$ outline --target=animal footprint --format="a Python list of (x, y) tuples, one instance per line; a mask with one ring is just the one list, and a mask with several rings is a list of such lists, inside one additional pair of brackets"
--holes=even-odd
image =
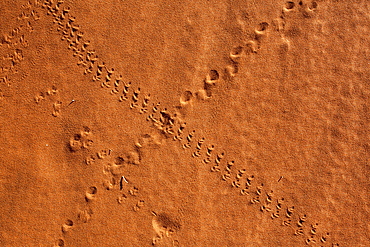
[(260, 48), (260, 46), (259, 42), (258, 42), (254, 40), (250, 40), (246, 42), (245, 46), (245, 50), (246, 54), (253, 54), (257, 53)]
[(294, 9), (295, 5), (295, 3), (291, 1), (287, 1), (284, 6), (283, 9), (283, 10), (287, 12), (288, 11), (292, 11)]
[(266, 22), (262, 22), (258, 24), (254, 31), (255, 32), (255, 36), (256, 40), (259, 40), (257, 41), (261, 42), (261, 40), (267, 36), (267, 30), (269, 26), (270, 25)]
[(158, 214), (154, 212), (152, 212), (153, 216), (152, 223), (153, 228), (156, 234), (153, 239), (153, 243), (151, 244), (155, 245), (166, 238), (172, 238), (173, 234), (180, 230), (181, 226), (181, 224), (173, 219), (167, 214), (166, 213), (162, 213)]
[(234, 62), (232, 62), (232, 63), (226, 66), (225, 69), (226, 74), (231, 78), (235, 77), (239, 71), (239, 64)]
[(43, 92), (40, 92), (37, 96), (36, 95), (34, 99), (37, 104), (41, 102), (43, 100), (45, 100), (45, 96)]
[(130, 104), (130, 109), (136, 108), (140, 105), (138, 103), (140, 92), (141, 92), (141, 88), (140, 87), (135, 90), (134, 91), (132, 97), (132, 102)]
[(69, 147), (72, 152), (75, 152), (81, 149), (82, 148), (82, 144), (80, 140), (80, 137), (79, 136), (75, 136), (75, 137), (70, 139), (69, 143)]
[(64, 247), (65, 245), (65, 241), (63, 239), (60, 239), (56, 240), (56, 241), (54, 245), (54, 247)]
[(219, 80), (219, 74), (217, 70), (210, 70), (204, 81), (204, 86), (203, 88), (206, 95), (205, 94), (207, 100), (209, 98), (212, 96), (212, 91), (213, 89), (216, 85)]
[(300, 2), (300, 11), (305, 18), (309, 18), (313, 17), (318, 7), (318, 6), (317, 2), (313, 1), (307, 4), (303, 4), (301, 0)]
[(173, 138), (174, 141), (177, 140), (181, 141), (182, 140), (182, 136), (183, 130), (184, 130), (186, 126), (186, 122), (181, 122), (179, 127), (177, 131), (177, 133)]
[(92, 187), (89, 187), (85, 194), (85, 199), (88, 203), (89, 202), (96, 199), (97, 189), (98, 188), (94, 186), (90, 186)]
[(79, 211), (77, 216), (79, 221), (83, 223), (88, 223), (91, 219), (93, 213), (91, 209), (89, 207), (88, 209), (80, 210)]
[(134, 187), (129, 190), (129, 194), (132, 196), (137, 196), (138, 192), (139, 194), (139, 189), (138, 188), (134, 186)]
[(52, 114), (54, 117), (58, 117), (61, 113), (62, 102), (61, 101), (57, 101), (53, 103), (53, 112)]
[[(75, 152), (83, 148), (86, 149), (90, 147), (93, 143), (93, 141), (91, 138), (92, 133), (89, 127), (84, 126), (82, 130), (81, 130), (79, 134), (75, 134), (73, 138), (70, 139), (69, 146), (71, 151), (74, 152)], [(90, 158), (89, 162), (91, 160)]]
[(193, 94), (192, 92), (187, 90), (188, 91), (184, 91), (180, 97), (180, 102), (181, 106), (184, 106), (190, 103), (191, 99), (193, 98)]
[(109, 178), (111, 179), (104, 180), (103, 185), (103, 187), (107, 190), (112, 190), (116, 184), (115, 178), (113, 177)]
[(121, 204), (126, 200), (127, 200), (127, 195), (125, 194), (121, 194), (123, 195), (118, 196), (117, 201), (120, 205)]
[(190, 148), (191, 146), (192, 139), (195, 134), (195, 130), (193, 130), (189, 132), (187, 137), (186, 138), (187, 142), (182, 145), (183, 148), (186, 149)]
[(141, 164), (140, 163), (141, 158), (139, 152), (135, 151), (132, 151), (128, 153), (127, 158), (127, 162), (130, 164), (137, 165)]
[(145, 202), (143, 201), (145, 200), (139, 200), (133, 208), (133, 209), (136, 213), (138, 211), (143, 207), (144, 207)]
[(74, 228), (74, 222), (72, 220), (68, 219), (62, 226), (62, 232), (65, 233), (69, 231)]
[(238, 63), (239, 63), (241, 58), (244, 54), (244, 47), (242, 46), (236, 46), (232, 48), (230, 52), (229, 57), (233, 62)]
[(110, 150), (106, 149), (105, 149), (103, 150), (102, 150), (98, 152), (97, 151), (97, 156), (99, 159), (103, 159), (110, 155), (111, 154), (111, 150), (109, 149)]
[(139, 112), (141, 114), (146, 113), (148, 110), (148, 106), (150, 99), (150, 94), (146, 94), (145, 96), (144, 94), (144, 97), (141, 108)]
[(93, 155), (88, 156), (85, 160), (85, 163), (88, 165), (93, 165), (91, 164), (95, 163), (96, 159)]
[[(57, 93), (59, 90), (53, 85), (51, 89), (46, 90), (46, 92), (41, 92), (36, 95), (34, 99), (36, 103), (40, 103), (41, 101), (46, 99), (47, 96), (51, 96), (57, 94)], [(54, 103), (53, 106), (54, 111), (60, 111), (61, 105), (62, 103), (58, 101)], [(21, 78), (26, 75), (28, 74), (22, 74), (22, 76)]]
[(139, 137), (135, 142), (135, 148), (139, 148), (138, 149), (148, 146), (155, 146), (157, 147), (161, 145), (162, 144), (161, 139), (158, 133), (154, 133), (150, 134), (145, 134)]

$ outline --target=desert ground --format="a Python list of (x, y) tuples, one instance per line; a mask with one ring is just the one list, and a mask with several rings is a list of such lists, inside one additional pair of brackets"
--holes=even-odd
[(208, 247), (298, 247), (302, 246), (345, 247), (370, 246), (370, 167), (370, 125), (370, 2), (366, 0), (263, 0), (210, 0), (206, 1), (154, 0), (141, 1), (125, 0), (0, 0), (0, 247), (56, 246), (89, 247), (201, 246)]

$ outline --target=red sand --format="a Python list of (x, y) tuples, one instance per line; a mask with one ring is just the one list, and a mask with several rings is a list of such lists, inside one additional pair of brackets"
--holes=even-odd
[(366, 1), (157, 1), (90, 0), (82, 1), (20, 1), (2, 0), (0, 4), (1, 15), (0, 70), (0, 246), (213, 246), (261, 246), (265, 247), (326, 246), (370, 246), (369, 205), (369, 70), (370, 4)]

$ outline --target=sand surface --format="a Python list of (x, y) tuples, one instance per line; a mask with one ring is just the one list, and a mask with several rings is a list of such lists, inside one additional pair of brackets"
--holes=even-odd
[(344, 246), (349, 247), (370, 246), (369, 114), (370, 78), (370, 2), (365, 0), (319, 0), (315, 1), (249, 0), (211, 0), (207, 1), (173, 0), (63, 0), (0, 0), (0, 246), (71, 246), (75, 247), (164, 246), (249, 247)]

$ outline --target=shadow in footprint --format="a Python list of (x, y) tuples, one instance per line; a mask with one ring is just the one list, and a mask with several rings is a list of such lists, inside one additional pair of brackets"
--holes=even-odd
[(56, 241), (54, 245), (54, 247), (61, 247), (65, 246), (65, 241), (63, 239), (60, 239), (56, 240)]
[(92, 186), (90, 187), (89, 187), (85, 194), (85, 199), (88, 203), (89, 202), (95, 199), (96, 197), (97, 191), (97, 187), (93, 186)]
[(71, 228), (72, 230), (74, 226), (74, 222), (72, 220), (68, 219), (62, 226), (62, 232), (65, 233), (71, 230)]

